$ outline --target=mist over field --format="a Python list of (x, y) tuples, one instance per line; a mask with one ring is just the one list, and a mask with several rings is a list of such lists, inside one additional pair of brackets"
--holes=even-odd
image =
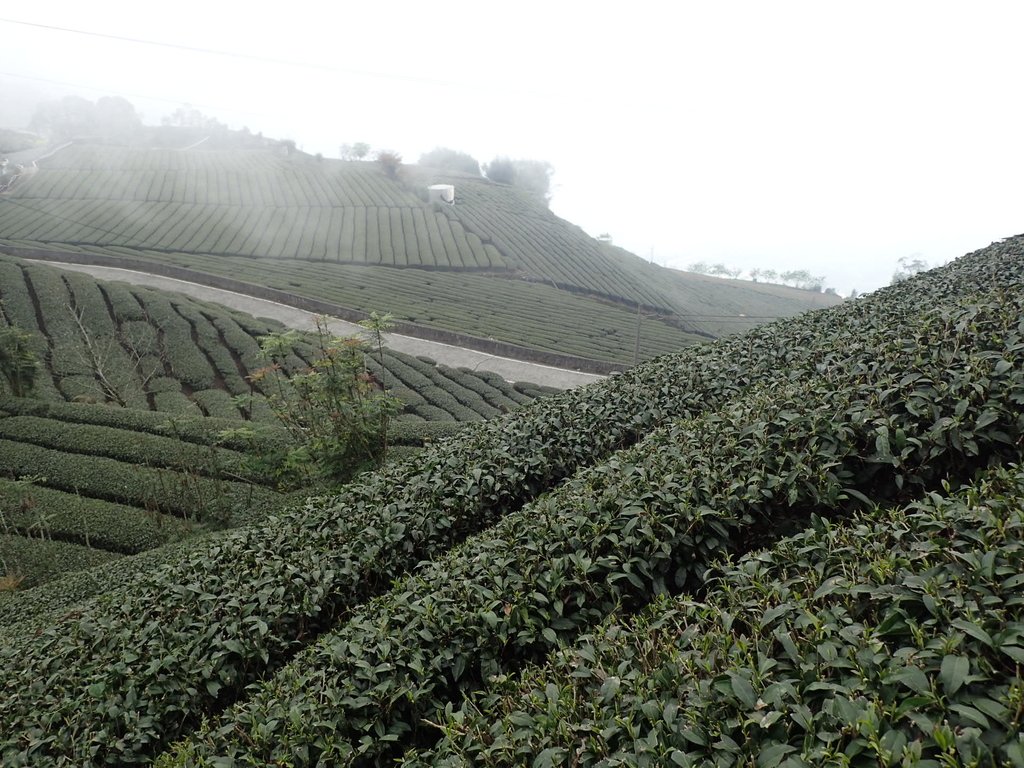
[(1010, 36), (1022, 21), (1017, 5), (992, 1), (962, 14), (952, 6), (912, 1), (895, 9), (869, 3), (853, 12), (796, 1), (776, 10), (741, 1), (703, 9), (642, 4), (629, 13), (569, 3), (554, 9), (528, 4), (502, 15), (468, 2), (427, 9), (405, 2), (343, 11), (298, 2), (287, 17), (231, 3), (216, 9), (185, 2), (156, 22), (140, 19), (125, 3), (107, 2), (88, 10), (71, 3), (47, 2), (1, 20), (6, 35), (0, 70), (5, 92), (28, 84), (54, 93), (127, 97), (153, 125), (186, 103), (234, 128), (292, 141), (306, 153), (336, 157), (341, 144), (363, 142), (400, 153), (408, 163), (437, 146), (454, 147), (485, 162), (502, 155), (552, 163), (552, 210), (596, 236), (605, 233), (630, 251), (677, 269), (699, 261), (747, 269), (810, 270), (844, 295), (888, 284), (899, 258), (920, 258), (933, 266), (1019, 230), (1020, 189), (1011, 183), (1024, 165), (1019, 142), (1024, 110), (1012, 97), (1021, 55)]

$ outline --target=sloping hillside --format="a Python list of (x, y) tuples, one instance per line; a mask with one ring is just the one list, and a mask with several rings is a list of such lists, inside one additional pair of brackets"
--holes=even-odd
[[(998, 468), (1021, 460), (1024, 417), (1024, 238), (1015, 238), (871, 296), (647, 363), (601, 383), (547, 398), (429, 448), (404, 464), (385, 468), (329, 499), (315, 499), (274, 519), (211, 539), (64, 616), (41, 614), (0, 634), (0, 756), (10, 765), (250, 765), (459, 764), (459, 753), (503, 765), (555, 759), (563, 737), (583, 765), (605, 758), (582, 740), (617, 739), (625, 761), (688, 764), (711, 760), (777, 765), (863, 754), (890, 765), (914, 742), (925, 760), (1009, 764), (1019, 754), (1021, 551), (1003, 532), (1020, 528), (1011, 513), (988, 522), (987, 509), (1020, 509), (1019, 483)], [(594, 672), (602, 680), (587, 710), (609, 722), (608, 730), (550, 734), (529, 712), (509, 716), (514, 729), (533, 728), (555, 751), (533, 754), (530, 735), (481, 733), (508, 713), (507, 684), (531, 666), (552, 664), (547, 706), (562, 706), (561, 681), (557, 658), (601, 628), (647, 610), (667, 627), (675, 615), (664, 600), (677, 596), (737, 610), (720, 613), (684, 674), (700, 695), (641, 709), (628, 724), (607, 711), (626, 704), (618, 694), (648, 677), (625, 655), (622, 666)], [(827, 515), (838, 525), (860, 512), (908, 504), (932, 516), (943, 545), (921, 553), (910, 537), (894, 536), (874, 572), (860, 570), (874, 553), (831, 548), (810, 534), (793, 565), (802, 581), (778, 588), (795, 602), (789, 613), (729, 601), (772, 594), (766, 586), (739, 581), (763, 560), (788, 558), (785, 545), (749, 560), (737, 576), (724, 559), (763, 548)], [(754, 645), (756, 629), (802, 616), (803, 584), (821, 583), (810, 599), (827, 599), (844, 622), (843, 592), (861, 578), (885, 579), (918, 572), (914, 596), (890, 588), (870, 591), (869, 607), (891, 618), (835, 626), (820, 623), (817, 603), (792, 636), (783, 629), (776, 642), (792, 659), (812, 650), (822, 659), (770, 689), (767, 650)], [(959, 516), (940, 517), (953, 488), (973, 482)], [(665, 720), (694, 735), (685, 751), (654, 726)], [(925, 559), (938, 551), (950, 577), (939, 584)], [(864, 712), (863, 728), (833, 728), (847, 712)], [(794, 690), (806, 692), (784, 717), (769, 717)], [(742, 649), (720, 673), (731, 631)], [(659, 643), (644, 660), (672, 659), (672, 648)], [(864, 640), (863, 657), (842, 644)], [(840, 685), (831, 678), (837, 668), (851, 671)]]
[(0, 578), (8, 589), (26, 589), (81, 569), (150, 550), (209, 530), (254, 519), (285, 501), (266, 484), (273, 482), (257, 465), (252, 443), (236, 440), (224, 445), (217, 432), (237, 426), (238, 422), (212, 419), (168, 420), (168, 415), (95, 405), (46, 403), (34, 399), (0, 399)]
[[(705, 315), (735, 314), (748, 292), (758, 318), (789, 315), (821, 304), (821, 295), (794, 296), (766, 305), (764, 291), (739, 282), (722, 289), (733, 297), (719, 308), (716, 283), (696, 282), (665, 269), (649, 275), (635, 256), (602, 245), (521, 191), (482, 179), (409, 167), (398, 180), (388, 178), (376, 163), (332, 161), (268, 151), (156, 150), (71, 145), (44, 159), (0, 198), (0, 245), (15, 253), (65, 252), (182, 266), (259, 285), (274, 284), (301, 297), (325, 299), (355, 311), (389, 311), (408, 323), (607, 361), (631, 363), (636, 353), (636, 307), (650, 315), (641, 335), (640, 358), (664, 353), (733, 328)], [(427, 185), (436, 182), (456, 185), (455, 205), (427, 203)], [(696, 309), (687, 293), (662, 283), (700, 284), (705, 303)], [(539, 316), (547, 322), (548, 334), (529, 324)]]
[[(280, 324), (158, 290), (105, 281), (27, 261), (0, 257), (0, 325), (13, 325), (32, 334), (31, 344), (43, 367), (36, 380), (35, 396), (48, 400), (107, 403), (183, 416), (211, 416), (267, 422), (274, 418), (262, 400), (261, 385), (250, 380), (250, 374), (268, 363), (260, 354), (259, 338), (284, 329)], [(382, 369), (372, 356), (366, 364), (405, 404), (402, 419), (420, 421), (472, 421), (497, 415), (530, 401), (541, 391), (527, 383), (516, 387), (494, 375), (452, 368), (385, 349)], [(300, 337), (287, 361), (289, 371), (306, 370), (315, 353), (309, 336)]]
[[(249, 376), (270, 363), (260, 355), (260, 339), (283, 326), (170, 293), (111, 282), (0, 256), (0, 329), (11, 325), (29, 333), (29, 345), (40, 362), (30, 398), (0, 397), (0, 581), (24, 589), (73, 571), (157, 547), (215, 527), (236, 524), (280, 502), (260, 456), (273, 453), (277, 421), (265, 398), (269, 385)], [(385, 350), (382, 364), (368, 356), (367, 367), (403, 404), (390, 435), (391, 457), (415, 450), (424, 440), (454, 431), (457, 422), (476, 421), (515, 410), (545, 392), (527, 383), (511, 384), (494, 375), (455, 368)], [(312, 335), (298, 335), (284, 363), (288, 372), (305, 371), (316, 356)], [(251, 424), (259, 428), (252, 438), (225, 442), (219, 434)]]
[(675, 324), (692, 332), (711, 337), (718, 337), (747, 330), (777, 318), (793, 316), (803, 311), (834, 306), (838, 301), (836, 296), (777, 284), (728, 279), (664, 268), (647, 262), (613, 246), (605, 246), (619, 255), (622, 264), (638, 279), (658, 286), (674, 307), (672, 318)]

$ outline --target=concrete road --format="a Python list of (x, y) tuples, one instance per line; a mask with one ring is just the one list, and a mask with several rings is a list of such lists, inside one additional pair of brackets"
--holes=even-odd
[[(599, 375), (564, 369), (503, 357), (433, 341), (395, 334), (386, 334), (385, 344), (393, 350), (416, 356), (426, 356), (446, 365), (494, 372), (508, 381), (521, 381), (562, 389), (569, 389), (597, 381), (603, 378)], [(60, 269), (84, 272), (104, 280), (119, 281), (181, 293), (201, 300), (219, 304), (260, 317), (275, 319), (288, 327), (304, 330), (315, 329), (315, 314), (283, 304), (192, 282), (119, 268), (50, 262), (43, 262)], [(329, 318), (330, 331), (338, 335), (352, 335), (366, 332), (360, 326), (337, 318)]]

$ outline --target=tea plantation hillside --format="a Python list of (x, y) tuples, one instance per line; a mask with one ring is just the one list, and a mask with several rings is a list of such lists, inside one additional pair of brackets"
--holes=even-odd
[(721, 560), (713, 565), (707, 599), (661, 597), (638, 615), (615, 614), (520, 675), (509, 677), (442, 717), (443, 744), (402, 762), (406, 766), (547, 764), (736, 765), (748, 756), (765, 765), (1019, 765), (1024, 761), (1019, 704), (1024, 643), (1021, 586), (1024, 557), (1024, 471), (1020, 467), (989, 472), (956, 494), (934, 493), (914, 505), (898, 508), (879, 507), (840, 524), (816, 517), (808, 531), (736, 561)]
[[(315, 498), (264, 521), (210, 537), (150, 570), (138, 570), (69, 612), (32, 609), (46, 599), (46, 584), (16, 613), (0, 613), (0, 753), (5, 765), (357, 765), (676, 764), (770, 765), (1013, 764), (1020, 762), (1021, 636), (1020, 460), (1024, 441), (1024, 243), (1021, 236), (862, 299), (652, 361), (594, 385), (545, 398), (429, 445), (419, 455), (368, 475), (329, 498)], [(58, 605), (73, 606), (73, 577), (53, 592)]]
[[(178, 271), (174, 275), (212, 274), (241, 292), (271, 289), (291, 295), (291, 301), (320, 300), (353, 312), (388, 311), (410, 326), (403, 332), (459, 334), (462, 345), (498, 341), (518, 346), (521, 356), (538, 350), (621, 364), (635, 361), (638, 306), (648, 317), (640, 334), (640, 358), (674, 351), (697, 341), (737, 330), (737, 318), (788, 316), (837, 300), (818, 293), (734, 281), (704, 280), (649, 265), (624, 251), (603, 246), (520, 190), (479, 178), (407, 166), (399, 179), (390, 179), (376, 163), (334, 161), (264, 150), (144, 149), (74, 144), (40, 160), (37, 172), (20, 177), (0, 199), (0, 246), (9, 253), (91, 261), (103, 264)], [(455, 205), (427, 203), (427, 187), (437, 181), (456, 185)]]
[[(0, 399), (0, 577), (5, 589), (27, 589), (78, 570), (173, 543), (203, 532), (252, 519), (284, 503), (285, 498), (270, 487), (272, 480), (256, 466), (253, 442), (218, 440), (218, 431), (238, 425), (238, 421), (211, 419), (168, 419), (167, 415), (94, 405), (48, 404), (33, 399)], [(260, 441), (275, 439), (269, 434)]]
[[(261, 397), (260, 383), (250, 380), (250, 374), (269, 364), (260, 354), (259, 340), (266, 335), (284, 330), (280, 324), (158, 290), (105, 281), (22, 260), (0, 257), (0, 326), (11, 325), (31, 333), (31, 347), (43, 366), (36, 380), (34, 396), (49, 401), (97, 402), (182, 416), (202, 416), (270, 422), (274, 418)], [(382, 369), (372, 355), (366, 359), (371, 372), (405, 403), (401, 419), (419, 421), (472, 421), (515, 409), (546, 390), (526, 383), (514, 386), (491, 374), (459, 370), (385, 349)], [(286, 362), (289, 371), (305, 370), (317, 353), (312, 335), (299, 336)]]
[[(0, 399), (0, 583), (25, 589), (70, 572), (171, 543), (213, 527), (236, 524), (283, 502), (257, 458), (274, 452), (284, 439), (264, 395), (270, 382), (250, 379), (250, 374), (270, 364), (260, 354), (259, 339), (282, 326), (167, 293), (103, 281), (29, 262), (0, 257), (0, 328), (12, 326), (29, 333), (29, 345), (40, 362), (31, 398)], [(483, 419), (516, 409), (545, 391), (528, 384), (513, 385), (493, 375), (456, 369), (385, 350), (382, 367), (370, 356), (366, 363), (379, 382), (401, 401), (400, 426), (390, 430), (391, 456), (415, 451), (425, 440), (454, 431), (455, 423)], [(291, 371), (304, 371), (316, 356), (313, 336), (299, 334), (285, 363)], [(226, 440), (219, 435), (252, 422), (259, 436)]]

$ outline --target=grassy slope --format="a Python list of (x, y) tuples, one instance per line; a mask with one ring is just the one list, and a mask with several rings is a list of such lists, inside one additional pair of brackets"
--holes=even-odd
[[(478, 179), (408, 168), (404, 184), (386, 179), (374, 163), (350, 163), (260, 151), (172, 151), (73, 146), (44, 161), (37, 174), (16, 184), (12, 193), (0, 200), (0, 241), (10, 246), (97, 249), (104, 254), (178, 263), (189, 259), (193, 267), (263, 283), (267, 270), (286, 262), (296, 294), (341, 301), (350, 309), (391, 311), (413, 322), (539, 348), (621, 362), (632, 361), (634, 329), (629, 312), (638, 302), (659, 317), (647, 323), (645, 357), (677, 349), (700, 338), (684, 329), (695, 329), (693, 284), (704, 297), (699, 314), (736, 314), (786, 316), (820, 304), (821, 296), (793, 295), (774, 302), (752, 284), (703, 282), (663, 270), (647, 275), (634, 255), (605, 247), (518, 190)], [(427, 184), (439, 180), (457, 184), (457, 205), (433, 207), (420, 198)], [(429, 273), (444, 271), (454, 290), (438, 292), (430, 306), (425, 306), (434, 291), (423, 287)], [(704, 318), (698, 331), (715, 335), (736, 330), (735, 325)], [(525, 322), (532, 316), (546, 317), (558, 333), (546, 335)], [(403, 271), (401, 291), (392, 293), (395, 271)], [(483, 307), (467, 312), (464, 303), (479, 298)], [(514, 308), (506, 314), (487, 312), (486, 306)], [(214, 263), (218, 257), (236, 257), (229, 267)], [(527, 290), (530, 283), (540, 283), (552, 290)], [(340, 270), (342, 265), (360, 265), (361, 270)], [(320, 295), (325, 285), (335, 296)], [(316, 272), (294, 267), (309, 264)]]
[[(965, 481), (974, 468), (1018, 455), (1022, 412), (1021, 241), (1012, 241), (855, 303), (649, 364), (589, 388), (546, 399), (428, 450), (415, 460), (371, 476), (332, 500), (315, 500), (264, 525), (216, 538), (208, 549), (154, 571), (33, 637), (8, 637), (0, 673), (14, 696), (0, 705), (3, 756), (11, 765), (55, 763), (58, 758), (114, 765), (150, 758), (166, 740), (189, 735), (203, 717), (219, 717), (166, 759), (189, 765), (188, 756), (236, 755), (242, 763), (362, 759), (386, 762), (407, 746), (429, 745), (439, 708), (569, 641), (618, 606), (637, 607), (670, 588), (694, 587), (711, 559), (825, 508), (844, 512), (855, 498), (917, 499), (944, 478)], [(31, 729), (61, 723), (50, 742), (34, 741)], [(68, 695), (41, 699), (40, 676)], [(437, 559), (406, 580), (394, 581), (427, 558)], [(147, 707), (147, 718), (135, 718), (135, 706)]]

